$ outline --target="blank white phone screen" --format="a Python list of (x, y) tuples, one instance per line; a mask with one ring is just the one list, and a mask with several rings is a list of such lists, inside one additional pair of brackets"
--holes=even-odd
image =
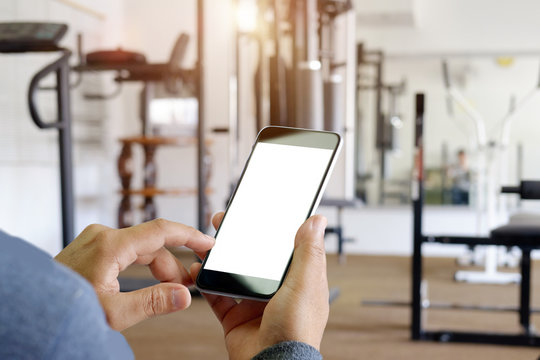
[(326, 149), (276, 144), (260, 142), (256, 145), (237, 191), (216, 237), (216, 243), (210, 254), (205, 266), (206, 269), (280, 281), (294, 248), (294, 239), (297, 231), (308, 215), (334, 151)]

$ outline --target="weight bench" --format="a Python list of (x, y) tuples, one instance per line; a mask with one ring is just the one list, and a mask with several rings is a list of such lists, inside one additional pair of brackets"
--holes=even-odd
[[(525, 335), (534, 337), (534, 329), (531, 325), (530, 321), (531, 309), (530, 305), (531, 271), (531, 259), (530, 255), (532, 250), (540, 248), (540, 215), (532, 214), (519, 214), (513, 216), (508, 224), (499, 227), (491, 231), (490, 237), (494, 242), (507, 243), (515, 243), (515, 246), (519, 247), (522, 253), (521, 266), (520, 300), (519, 313), (519, 320)], [(540, 200), (540, 181), (522, 181), (520, 187), (503, 187), (502, 192), (519, 194), (521, 199)], [(540, 345), (536, 340), (534, 345)]]

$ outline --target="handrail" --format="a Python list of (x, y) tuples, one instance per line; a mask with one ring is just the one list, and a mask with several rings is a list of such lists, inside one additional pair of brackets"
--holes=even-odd
[[(64, 119), (59, 119), (54, 122), (44, 122), (41, 118), (38, 112), (35, 99), (38, 90), (40, 81), (51, 73), (59, 71), (62, 66), (66, 63), (71, 55), (70, 51), (66, 49), (63, 49), (62, 56), (42, 69), (37, 73), (34, 76), (31, 80), (28, 91), (28, 101), (30, 114), (33, 121), (39, 128), (44, 129), (56, 128), (57, 129), (64, 128), (65, 124)], [(58, 82), (58, 75), (57, 80)]]

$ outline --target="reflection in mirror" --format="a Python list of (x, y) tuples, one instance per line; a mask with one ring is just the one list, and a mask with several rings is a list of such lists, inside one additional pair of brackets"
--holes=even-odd
[(408, 204), (410, 200), (410, 181), (413, 157), (414, 94), (421, 91), (427, 94), (425, 133), (425, 174), (426, 204), (464, 206), (486, 209), (497, 206), (503, 201), (514, 207), (518, 205), (516, 199), (499, 198), (498, 193), (502, 185), (515, 183), (524, 178), (540, 178), (540, 170), (535, 164), (540, 163), (540, 153), (537, 147), (537, 132), (531, 131), (531, 126), (537, 124), (540, 111), (539, 76), (540, 58), (535, 56), (500, 57), (493, 54), (459, 55), (421, 55), (385, 56), (379, 52), (366, 51), (359, 61), (358, 109), (356, 180), (356, 195), (370, 205), (389, 205)]

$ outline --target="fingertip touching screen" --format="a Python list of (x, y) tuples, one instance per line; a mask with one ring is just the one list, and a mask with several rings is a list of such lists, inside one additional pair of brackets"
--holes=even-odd
[(205, 265), (205, 269), (278, 281), (282, 279), (294, 247), (294, 239), (297, 231), (310, 212), (333, 155), (332, 149), (259, 142), (256, 144), (237, 190), (216, 236), (216, 243), (209, 255)]

